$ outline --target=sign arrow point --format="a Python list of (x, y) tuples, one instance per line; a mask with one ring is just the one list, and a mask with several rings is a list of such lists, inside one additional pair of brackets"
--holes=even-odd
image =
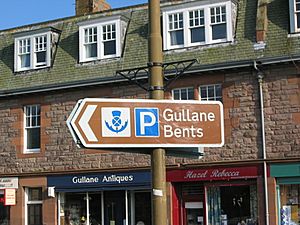
[(97, 142), (98, 140), (94, 133), (89, 124), (89, 122), (93, 114), (97, 107), (97, 105), (88, 105), (86, 108), (86, 109), (83, 114), (78, 123), (79, 125), (82, 129), (85, 134), (86, 138), (87, 136), (88, 141), (93, 142)]

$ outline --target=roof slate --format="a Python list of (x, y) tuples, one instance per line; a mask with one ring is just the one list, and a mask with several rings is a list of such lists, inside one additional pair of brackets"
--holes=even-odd
[[(15, 90), (25, 88), (37, 88), (42, 86), (61, 85), (68, 83), (92, 79), (102, 79), (114, 77), (117, 70), (121, 70), (146, 66), (148, 58), (148, 45), (147, 41), (148, 29), (148, 11), (145, 4), (141, 6), (130, 7), (84, 16), (64, 18), (63, 19), (25, 26), (8, 30), (0, 31), (0, 92), (12, 92)], [(164, 52), (164, 62), (169, 62), (193, 59), (197, 59), (201, 63), (197, 66), (203, 66), (208, 67), (220, 63), (230, 63), (248, 60), (286, 56), (300, 53), (300, 44), (298, 36), (288, 36), (289, 22), (289, 16), (288, 1), (284, 0), (270, 0), (268, 6), (268, 29), (266, 43), (266, 48), (263, 50), (254, 50), (256, 19), (256, 12), (257, 2), (252, 0), (239, 0), (237, 17), (235, 41), (232, 43), (225, 43), (214, 45), (197, 47), (186, 49), (167, 51)], [(79, 43), (78, 26), (78, 22), (105, 16), (112, 14), (121, 15), (127, 23), (127, 27), (122, 54), (120, 58), (79, 64), (78, 55)], [(38, 29), (47, 27), (53, 27), (61, 31), (61, 35), (58, 46), (53, 66), (49, 68), (18, 73), (13, 73), (14, 63), (14, 34), (22, 31)]]

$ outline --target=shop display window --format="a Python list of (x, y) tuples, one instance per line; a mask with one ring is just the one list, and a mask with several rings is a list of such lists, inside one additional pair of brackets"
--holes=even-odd
[(9, 225), (9, 223), (10, 217), (9, 219), (10, 213), (9, 215), (10, 208), (9, 206), (5, 206), (4, 203), (4, 193), (0, 191), (0, 225)]
[(257, 225), (257, 195), (256, 186), (252, 185), (242, 185), (236, 186), (213, 186), (207, 187), (207, 220), (209, 225)]
[(299, 225), (300, 223), (300, 184), (283, 184), (285, 185), (280, 185), (280, 215), (281, 225)]
[(138, 223), (145, 225), (151, 225), (151, 192), (127, 191), (99, 191), (99, 192), (69, 193), (59, 193), (59, 221), (58, 225), (124, 225), (126, 224), (131, 225), (135, 225)]

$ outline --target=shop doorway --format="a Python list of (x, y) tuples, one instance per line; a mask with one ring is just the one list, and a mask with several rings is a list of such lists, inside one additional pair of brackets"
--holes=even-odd
[(126, 217), (127, 217), (126, 213), (126, 209), (125, 200), (127, 199), (125, 195), (125, 192), (117, 191), (108, 191), (104, 193), (104, 198), (105, 212), (104, 217), (105, 225), (125, 225), (126, 223)]
[(204, 190), (203, 185), (197, 184), (193, 184), (195, 185), (183, 185), (182, 188), (182, 195), (184, 211), (184, 215), (183, 222), (184, 225), (204, 225), (204, 203), (203, 205), (204, 199)]

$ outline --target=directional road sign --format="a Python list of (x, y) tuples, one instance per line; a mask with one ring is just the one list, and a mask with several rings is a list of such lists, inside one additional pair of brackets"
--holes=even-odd
[(223, 106), (221, 102), (215, 101), (197, 101), (153, 100), (127, 99), (110, 99), (86, 98), (78, 102), (67, 121), (67, 123), (75, 140), (80, 142), (84, 147), (91, 148), (109, 148), (122, 147), (126, 148), (131, 147), (142, 148), (151, 147), (221, 147), (224, 143)]

